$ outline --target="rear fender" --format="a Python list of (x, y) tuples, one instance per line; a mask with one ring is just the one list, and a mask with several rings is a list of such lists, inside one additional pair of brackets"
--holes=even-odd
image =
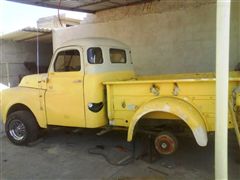
[(151, 112), (163, 112), (170, 113), (178, 117), (186, 123), (192, 131), (198, 145), (202, 146), (206, 146), (208, 141), (206, 125), (205, 124), (205, 120), (201, 113), (190, 103), (186, 101), (183, 99), (175, 97), (160, 97), (162, 98), (157, 98), (150, 101), (141, 106), (136, 112), (131, 121), (129, 126), (128, 133), (128, 141), (131, 141), (133, 137), (135, 127), (139, 120), (145, 115)]

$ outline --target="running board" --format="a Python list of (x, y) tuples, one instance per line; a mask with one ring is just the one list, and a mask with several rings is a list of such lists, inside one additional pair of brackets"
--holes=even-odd
[(109, 132), (112, 131), (112, 127), (108, 126), (106, 127), (99, 132), (95, 134), (99, 136), (100, 136)]

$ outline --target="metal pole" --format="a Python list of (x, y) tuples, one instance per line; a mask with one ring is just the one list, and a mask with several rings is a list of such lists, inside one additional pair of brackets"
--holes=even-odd
[(231, 0), (217, 0), (217, 27), (216, 31), (217, 36), (216, 41), (216, 112), (215, 147), (215, 180), (223, 180), (228, 179), (228, 138), (228, 98), (229, 64), (229, 52), (230, 20), (230, 12)]
[(37, 39), (36, 37), (37, 42), (36, 40), (37, 46), (37, 64), (36, 62), (37, 68), (37, 74), (41, 73), (40, 72), (39, 65), (39, 37), (38, 24), (37, 27)]
[(12, 87), (11, 86), (9, 75), (9, 63), (6, 63), (6, 71), (8, 84), (8, 87)]

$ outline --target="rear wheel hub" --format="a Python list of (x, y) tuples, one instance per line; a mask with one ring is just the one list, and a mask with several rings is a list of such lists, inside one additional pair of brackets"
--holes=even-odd
[(161, 133), (158, 135), (156, 137), (154, 142), (155, 146), (156, 149), (159, 154), (168, 155), (172, 154), (176, 151), (177, 147), (177, 140), (174, 135), (173, 135), (170, 133), (164, 132), (166, 133)]

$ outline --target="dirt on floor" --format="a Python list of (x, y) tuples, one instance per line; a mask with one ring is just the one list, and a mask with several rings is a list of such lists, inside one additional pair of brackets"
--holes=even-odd
[[(0, 146), (1, 160), (0, 179), (19, 179), (17, 180), (40, 179), (98, 179), (139, 180), (184, 179), (194, 180), (207, 179), (214, 179), (214, 137), (210, 134), (209, 142), (207, 147), (199, 147), (193, 138), (187, 137), (179, 137), (179, 148), (177, 152), (170, 156), (158, 156), (153, 152), (152, 158), (147, 154), (149, 147), (146, 142), (146, 138), (138, 137), (136, 141), (135, 145), (126, 142), (126, 132), (121, 132), (117, 131), (109, 132), (101, 136), (95, 134), (100, 130), (76, 130), (61, 128), (57, 128), (46, 132), (42, 138), (29, 146), (17, 146), (10, 143), (6, 136), (0, 137)], [(240, 151), (234, 133), (230, 131), (229, 140), (229, 180), (240, 179)]]

